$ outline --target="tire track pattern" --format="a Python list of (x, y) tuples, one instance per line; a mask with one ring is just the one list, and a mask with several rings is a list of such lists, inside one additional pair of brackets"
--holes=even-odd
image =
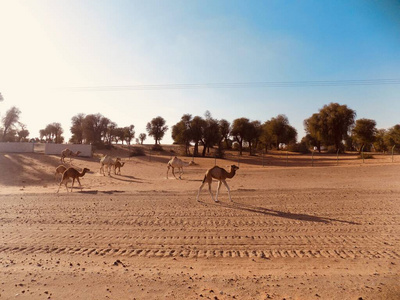
[(122, 257), (133, 257), (137, 256), (148, 257), (173, 257), (196, 258), (206, 257), (209, 258), (226, 258), (230, 257), (253, 258), (263, 258), (267, 259), (280, 258), (340, 258), (344, 259), (349, 258), (379, 258), (400, 259), (400, 251), (383, 251), (361, 250), (332, 249), (316, 250), (288, 250), (284, 249), (262, 250), (197, 250), (183, 249), (179, 250), (173, 249), (146, 249), (94, 248), (42, 247), (0, 247), (0, 253), (36, 253), (57, 254), (89, 255)]
[[(266, 197), (259, 193), (243, 191), (237, 194), (244, 195), (240, 203), (188, 203), (186, 193), (160, 196), (157, 192), (141, 195), (130, 195), (94, 196), (76, 193), (58, 196), (49, 195), (16, 197), (0, 197), (0, 253), (18, 253), (25, 254), (36, 253), (99, 256), (136, 257), (233, 258), (295, 258), (374, 259), (381, 258), (400, 260), (400, 212), (392, 193), (381, 194), (386, 205), (381, 205), (374, 200), (375, 194), (363, 194), (362, 202), (357, 197), (342, 199), (335, 196), (335, 191), (315, 192), (298, 192), (294, 195), (270, 194)], [(376, 204), (368, 206), (367, 201)]]

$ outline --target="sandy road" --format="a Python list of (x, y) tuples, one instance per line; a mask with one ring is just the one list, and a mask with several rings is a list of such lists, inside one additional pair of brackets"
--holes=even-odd
[[(136, 178), (132, 182), (101, 177), (85, 178), (86, 189), (82, 192), (66, 193), (13, 193), (0, 195), (0, 297), (7, 299), (22, 298), (33, 299), (292, 299), (398, 299), (400, 295), (399, 279), (400, 271), (400, 188), (397, 178), (399, 166), (380, 165), (364, 168), (354, 167), (332, 168), (278, 169), (266, 170), (242, 167), (237, 180), (231, 180), (234, 202), (227, 201), (226, 191), (222, 190), (220, 204), (212, 203), (207, 191), (201, 194), (201, 202), (194, 201), (202, 168), (186, 171), (186, 181), (172, 180), (153, 181), (143, 172), (140, 181), (125, 168), (126, 178)], [(105, 185), (106, 180), (115, 180), (113, 185)]]

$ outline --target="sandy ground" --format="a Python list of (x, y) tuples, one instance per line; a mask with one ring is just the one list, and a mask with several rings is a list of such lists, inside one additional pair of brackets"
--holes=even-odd
[(236, 158), (215, 161), (222, 167), (239, 163), (240, 168), (234, 178), (227, 180), (231, 188), (233, 202), (229, 201), (225, 187), (221, 188), (220, 203), (213, 203), (205, 188), (201, 194), (200, 203), (196, 201), (197, 190), (207, 168), (216, 164), (214, 159), (195, 158), (196, 165), (185, 168), (182, 180), (176, 180), (171, 174), (166, 178), (168, 156), (123, 157), (122, 175), (100, 176), (98, 158), (75, 158), (72, 162), (75, 167), (92, 169), (81, 180), (83, 191), (76, 186), (71, 194), (63, 187), (56, 194), (59, 179), (55, 180), (54, 171), (60, 158), (41, 153), (25, 154), (0, 153), (0, 299), (400, 299), (400, 164), (398, 156), (393, 164), (389, 155), (363, 162), (353, 156), (342, 156), (337, 166), (336, 157), (316, 155), (313, 168), (310, 155), (268, 155), (263, 158), (245, 156), (239, 162)]

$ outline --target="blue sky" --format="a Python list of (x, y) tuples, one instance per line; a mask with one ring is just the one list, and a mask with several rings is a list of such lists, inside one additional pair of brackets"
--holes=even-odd
[[(79, 113), (100, 113), (121, 126), (135, 125), (136, 137), (145, 130), (146, 123), (159, 115), (165, 118), (170, 128), (177, 123), (182, 115), (187, 113), (203, 116), (208, 109), (214, 118), (232, 120), (242, 117), (263, 122), (279, 114), (286, 114), (301, 138), (304, 134), (303, 121), (328, 103), (335, 102), (346, 104), (357, 112), (357, 118), (370, 118), (376, 120), (378, 128), (388, 128), (400, 122), (400, 84), (311, 86), (275, 87), (211, 88), (209, 83), (236, 83), (326, 81), (333, 83), (346, 80), (400, 79), (400, 5), (398, 1), (172, 1), (37, 0), (33, 1), (1, 0), (0, 5), (0, 91), (5, 99), (0, 104), (0, 116), (4, 116), (7, 109), (14, 105), (21, 110), (21, 122), (27, 125), (31, 137), (36, 137), (47, 124), (58, 122), (62, 123), (65, 137), (70, 138), (71, 117)], [(175, 84), (200, 84), (200, 89), (166, 89), (162, 88), (139, 90), (115, 88), (109, 91), (104, 88), (111, 86), (164, 85), (169, 86)], [(169, 130), (162, 143), (172, 143)]]

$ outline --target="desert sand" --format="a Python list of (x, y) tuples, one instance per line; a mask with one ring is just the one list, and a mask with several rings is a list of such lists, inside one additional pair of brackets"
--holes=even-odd
[[(269, 154), (262, 157), (245, 155), (239, 159), (235, 153), (226, 159), (195, 158), (195, 165), (184, 168), (182, 180), (175, 179), (171, 174), (166, 178), (167, 162), (175, 153), (156, 154), (129, 158), (126, 152), (113, 150), (107, 154), (121, 157), (125, 164), (120, 175), (102, 176), (99, 172), (99, 152), (92, 158), (77, 157), (72, 160), (72, 165), (80, 170), (85, 167), (92, 170), (81, 179), (82, 191), (76, 182), (72, 194), (63, 185), (57, 195), (59, 179), (53, 176), (60, 157), (46, 155), (41, 152), (26, 154), (0, 153), (0, 299), (400, 299), (400, 158), (396, 155), (393, 163), (390, 155), (379, 155), (364, 162), (353, 155), (340, 156), (338, 164), (335, 156), (315, 155), (313, 167), (310, 155)], [(196, 201), (197, 190), (207, 169), (215, 164), (227, 169), (230, 164), (240, 165), (236, 176), (228, 180), (233, 202), (229, 201), (225, 187), (221, 186), (219, 203), (213, 203), (206, 187), (200, 194), (200, 203)], [(186, 162), (192, 159), (179, 156)], [(215, 194), (217, 182), (212, 185)]]

